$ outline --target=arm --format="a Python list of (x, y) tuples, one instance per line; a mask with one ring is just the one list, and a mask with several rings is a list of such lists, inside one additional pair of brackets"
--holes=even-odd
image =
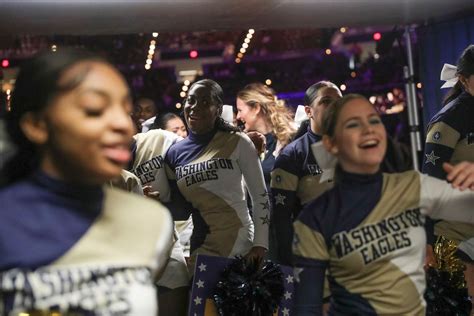
[(165, 160), (165, 168), (170, 190), (170, 200), (163, 203), (170, 211), (173, 217), (173, 221), (182, 220), (187, 220), (191, 214), (192, 206), (184, 197), (181, 193), (178, 187), (175, 174), (174, 169), (172, 165), (168, 159), (168, 155), (166, 155)]
[(469, 223), (474, 223), (474, 193), (470, 191), (462, 191), (453, 188), (450, 184), (445, 181), (441, 180), (425, 175), (421, 175), (420, 179), (421, 183), (420, 202), (420, 209), (423, 214), (434, 218)]
[(446, 173), (442, 167), (443, 163), (450, 161), (455, 147), (458, 142), (461, 134), (455, 129), (449, 125), (443, 122), (437, 122), (431, 126), (428, 132), (426, 140), (423, 165), (422, 168), (422, 172), (439, 179), (445, 179)]
[(329, 257), (325, 241), (321, 234), (301, 221), (306, 221), (304, 217), (294, 223), (295, 236), (293, 244), (293, 248), (295, 267), (295, 292), (294, 311), (296, 316), (322, 315), (324, 281), (326, 268), (327, 268)]
[(272, 229), (274, 230), (277, 243), (277, 258), (280, 263), (287, 265), (291, 265), (291, 252), (293, 233), (293, 228), (292, 224), (298, 203), (296, 193), (299, 180), (294, 169), (295, 162), (285, 153), (281, 153), (276, 160), (274, 169), (271, 174)]
[(262, 170), (258, 156), (255, 148), (250, 140), (247, 136), (242, 134), (242, 138), (239, 144), (239, 155), (238, 162), (252, 202), (253, 208), (253, 219), (255, 230), (253, 246), (268, 249), (268, 234), (270, 218), (270, 207)]

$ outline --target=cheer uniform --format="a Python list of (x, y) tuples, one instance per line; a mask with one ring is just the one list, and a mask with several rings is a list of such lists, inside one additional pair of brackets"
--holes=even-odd
[(170, 195), (168, 182), (164, 166), (164, 157), (166, 152), (170, 146), (181, 138), (174, 133), (160, 129), (155, 129), (147, 132), (137, 134), (133, 137), (135, 142), (132, 152), (133, 159), (129, 168), (140, 180), (142, 186), (151, 186), (153, 191), (157, 191), (160, 193), (159, 200), (165, 202), (169, 201)]
[(311, 145), (321, 140), (321, 136), (314, 134), (308, 126), (308, 131), (302, 136), (291, 143), (284, 148), (276, 160), (274, 168), (271, 175), (272, 221), (275, 230), (275, 234), (277, 241), (277, 260), (284, 264), (291, 264), (291, 243), (293, 236), (292, 222), (298, 215), (303, 206), (307, 203), (323, 193), (331, 186), (331, 182), (320, 183), (322, 171), (316, 161), (311, 149)]
[(0, 193), (0, 254), (0, 315), (16, 315), (22, 312), (40, 311), (77, 313), (83, 315), (157, 315), (156, 293), (153, 282), (155, 275), (165, 264), (170, 250), (172, 234), (172, 222), (169, 213), (156, 202), (115, 189), (98, 186), (77, 186), (54, 179), (41, 172), (37, 172), (32, 176), (3, 189)]
[[(269, 203), (261, 168), (256, 150), (249, 138), (244, 134), (214, 130), (206, 134), (199, 135), (191, 133), (187, 138), (171, 146), (165, 158), (169, 178), (171, 182), (172, 202), (169, 207), (173, 214), (181, 212), (178, 207), (192, 211), (194, 228), (191, 240), (191, 268), (194, 264), (196, 255), (201, 254), (231, 257), (238, 255), (244, 255), (254, 246), (268, 247)], [(253, 209), (253, 221), (250, 216), (246, 201), (242, 180), (244, 180), (252, 201)], [(184, 205), (178, 206), (173, 203), (183, 198), (188, 202), (188, 206)]]
[[(157, 199), (162, 202), (169, 202), (170, 198), (170, 189), (165, 169), (164, 158), (167, 151), (172, 144), (182, 139), (182, 138), (171, 132), (160, 129), (155, 129), (147, 132), (137, 134), (133, 137), (135, 141), (132, 152), (133, 157), (130, 168), (136, 176), (140, 178), (142, 186), (151, 186), (151, 191), (158, 191), (159, 195)], [(174, 289), (180, 287), (188, 286), (189, 280), (183, 249), (181, 243), (179, 234), (175, 228), (173, 248), (167, 265), (163, 273), (157, 283), (160, 287), (165, 287), (169, 289)]]
[[(454, 165), (462, 161), (469, 161), (474, 162), (474, 97), (467, 92), (463, 92), (455, 99), (442, 108), (431, 120), (428, 126), (428, 130), (425, 148), (425, 157), (423, 165), (423, 172), (440, 179), (446, 179), (446, 173), (442, 167), (443, 162), (448, 162)], [(439, 221), (434, 226), (434, 231), (435, 235), (442, 235), (453, 241), (458, 242), (474, 237), (474, 225), (462, 223), (455, 223), (447, 221)]]
[(296, 299), (294, 315), (321, 315), (321, 307), (323, 280), (327, 268), (329, 271), (329, 282), (332, 295), (329, 315), (424, 315), (426, 306), (423, 296), (425, 285), (425, 276), (423, 268), (426, 238), (424, 227), (424, 216), (428, 215), (433, 217), (474, 223), (474, 213), (472, 209), (474, 195), (470, 192), (462, 192), (454, 189), (444, 181), (412, 171), (394, 174), (357, 175), (338, 170), (336, 185), (306, 206), (294, 224), (295, 234), (293, 249), (295, 259)]

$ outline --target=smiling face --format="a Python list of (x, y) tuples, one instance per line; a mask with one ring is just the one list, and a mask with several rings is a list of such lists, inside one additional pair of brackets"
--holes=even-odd
[(194, 84), (190, 89), (184, 107), (184, 116), (189, 129), (196, 134), (204, 134), (209, 132), (214, 128), (216, 120), (219, 116), (222, 108), (217, 105), (211, 94), (211, 88), (200, 84)]
[(185, 126), (182, 120), (178, 117), (174, 117), (166, 122), (166, 130), (170, 131), (178, 135), (179, 136), (184, 138), (187, 137), (187, 131)]
[(310, 106), (305, 106), (305, 110), (307, 114), (311, 121), (311, 127), (313, 131), (318, 134), (320, 133), (323, 114), (328, 105), (334, 100), (342, 98), (341, 92), (337, 89), (333, 87), (329, 86), (330, 87), (325, 87), (318, 89), (317, 96), (314, 100)]
[(101, 184), (119, 175), (130, 159), (130, 145), (133, 133), (133, 125), (129, 115), (132, 105), (128, 88), (122, 76), (108, 64), (90, 61), (78, 63), (65, 72), (59, 82), (68, 82), (79, 76), (84, 76), (82, 82), (76, 87), (55, 97), (40, 116), (40, 126), (44, 126), (45, 137), (43, 141), (36, 141), (43, 152), (41, 166), (46, 173), (67, 181), (86, 184)]
[(326, 148), (333, 154), (337, 156), (341, 167), (346, 171), (354, 173), (372, 174), (378, 171), (385, 154), (386, 148), (386, 131), (380, 117), (375, 110), (373, 106), (365, 99), (361, 98), (357, 98), (349, 101), (343, 106), (339, 113), (332, 138), (325, 137)]
[(257, 107), (252, 107), (250, 106), (241, 99), (237, 97), (236, 104), (237, 110), (237, 114), (236, 119), (241, 122), (244, 126), (244, 130), (247, 131), (257, 130), (258, 114), (258, 112)]

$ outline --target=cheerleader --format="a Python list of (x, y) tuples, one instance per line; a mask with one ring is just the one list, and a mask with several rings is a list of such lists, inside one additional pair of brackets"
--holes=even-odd
[(332, 100), (341, 98), (342, 94), (336, 85), (327, 81), (322, 81), (313, 85), (306, 90), (304, 101), (306, 114), (309, 118), (310, 123), (305, 134), (285, 147), (277, 158), (271, 175), (272, 219), (277, 245), (277, 260), (284, 264), (291, 265), (291, 242), (293, 234), (292, 223), (296, 218), (304, 205), (318, 196), (330, 187), (331, 183), (327, 181), (320, 183), (322, 171), (318, 165), (311, 150), (311, 145), (321, 140), (321, 129), (322, 117), (324, 110)]
[[(194, 226), (191, 242), (190, 271), (192, 275), (196, 255), (201, 254), (231, 257), (238, 255), (246, 255), (250, 258), (262, 259), (268, 247), (269, 203), (261, 168), (255, 147), (247, 136), (225, 122), (220, 116), (223, 104), (223, 92), (221, 87), (212, 80), (204, 79), (193, 84), (190, 88), (184, 107), (184, 118), (190, 132), (187, 138), (171, 146), (166, 155), (165, 159), (171, 191), (171, 199), (170, 208), (175, 216), (175, 220), (183, 219), (178, 214), (183, 210), (191, 210)], [(252, 218), (247, 206), (242, 180), (245, 180), (245, 184), (254, 206)], [(187, 203), (179, 205), (184, 199)], [(188, 214), (182, 214), (187, 218)]]
[[(426, 306), (423, 296), (425, 285), (425, 276), (423, 268), (426, 239), (424, 225), (424, 216), (474, 223), (474, 193), (469, 191), (461, 192), (444, 181), (412, 171), (384, 175), (380, 171), (380, 165), (384, 157), (387, 144), (386, 132), (381, 119), (372, 105), (365, 97), (358, 95), (348, 95), (328, 106), (323, 116), (322, 132), (324, 148), (338, 159), (334, 186), (304, 208), (294, 225), (295, 232), (293, 249), (295, 264), (295, 309), (291, 315), (321, 315), (323, 282), (326, 269), (331, 290), (330, 315), (424, 315)], [(458, 175), (463, 166), (449, 166), (452, 170), (448, 176)], [(473, 183), (474, 175), (472, 171), (460, 184)]]
[(63, 50), (41, 55), (22, 65), (17, 79), (11, 102), (11, 111), (7, 119), (7, 130), (17, 147), (17, 153), (3, 169), (9, 183), (0, 190), (1, 218), (0, 227), (0, 314), (5, 315), (28, 313), (55, 313), (146, 315), (157, 315), (155, 278), (167, 261), (172, 239), (172, 222), (167, 210), (157, 202), (103, 185), (118, 176), (129, 161), (133, 127), (129, 114), (131, 110), (130, 92), (124, 79), (114, 67), (102, 59), (82, 52)]

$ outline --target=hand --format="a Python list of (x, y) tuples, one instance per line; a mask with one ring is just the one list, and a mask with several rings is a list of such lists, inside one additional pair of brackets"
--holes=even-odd
[(430, 267), (436, 267), (437, 265), (436, 260), (434, 255), (433, 246), (428, 244), (426, 247), (426, 254), (424, 266), (425, 271)]
[(258, 262), (264, 261), (263, 260), (264, 256), (267, 251), (266, 248), (259, 246), (255, 246), (251, 248), (251, 249), (247, 254), (245, 257), (247, 260), (252, 261), (250, 260), (255, 260)]
[(257, 152), (259, 156), (263, 153), (265, 152), (266, 146), (266, 139), (264, 135), (260, 133), (255, 131), (252, 131), (247, 133), (247, 136), (250, 138), (254, 145), (257, 150)]
[(454, 166), (448, 163), (443, 163), (443, 168), (447, 173), (447, 180), (452, 183), (453, 188), (457, 188), (462, 191), (468, 189), (474, 190), (474, 163), (465, 161), (463, 161)]
[(159, 201), (159, 195), (160, 195), (159, 191), (153, 191), (152, 186), (145, 185), (147, 186), (143, 186), (143, 192), (146, 197), (149, 197)]

